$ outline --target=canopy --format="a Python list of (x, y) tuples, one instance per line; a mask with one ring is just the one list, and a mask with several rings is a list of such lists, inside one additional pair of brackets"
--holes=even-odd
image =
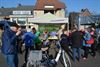
[(28, 22), (35, 24), (61, 24), (68, 23), (68, 18), (66, 18), (58, 17), (50, 13), (47, 13), (39, 17), (34, 18), (30, 18), (29, 17)]

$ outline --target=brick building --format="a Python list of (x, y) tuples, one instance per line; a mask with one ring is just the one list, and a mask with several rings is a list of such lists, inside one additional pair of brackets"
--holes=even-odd
[(37, 0), (37, 1), (34, 8), (34, 17), (36, 17), (44, 14), (49, 12), (59, 17), (65, 17), (66, 13), (65, 15), (65, 11), (66, 7), (65, 4), (61, 2), (58, 0)]

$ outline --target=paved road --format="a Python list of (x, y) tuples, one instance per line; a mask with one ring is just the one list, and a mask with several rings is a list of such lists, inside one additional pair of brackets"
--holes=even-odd
[[(86, 60), (82, 60), (82, 58), (79, 63), (78, 61), (74, 63), (75, 62), (71, 61), (72, 65), (72, 67), (100, 67), (100, 53), (97, 53), (96, 58), (91, 57), (93, 56), (88, 56), (90, 57)], [(7, 67), (7, 65), (4, 58), (2, 54), (0, 52), (0, 67)], [(26, 67), (24, 66), (23, 65), (24, 62), (23, 55), (19, 55), (19, 67)], [(63, 67), (59, 62), (57, 66), (58, 67)]]

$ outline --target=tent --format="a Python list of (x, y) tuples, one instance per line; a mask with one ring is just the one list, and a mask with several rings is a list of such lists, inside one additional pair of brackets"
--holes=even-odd
[[(32, 18), (28, 18), (28, 22), (31, 24), (35, 24), (40, 25), (40, 26), (41, 28), (38, 28), (42, 30), (43, 28), (47, 29), (47, 28), (51, 30), (53, 29), (57, 29), (58, 28), (57, 26), (61, 25), (65, 26), (65, 24), (69, 25), (68, 22), (68, 18), (64, 18), (55, 16), (56, 15), (49, 13), (47, 13), (43, 15), (38, 17)], [(67, 26), (68, 28), (66, 29), (69, 29), (69, 26)], [(42, 27), (41, 26), (42, 24), (44, 26)], [(57, 27), (57, 28), (53, 28), (56, 27)]]
[(58, 17), (50, 13), (47, 13), (39, 17), (33, 18), (28, 18), (28, 22), (32, 23), (33, 24), (63, 24), (68, 23), (68, 18), (66, 18)]

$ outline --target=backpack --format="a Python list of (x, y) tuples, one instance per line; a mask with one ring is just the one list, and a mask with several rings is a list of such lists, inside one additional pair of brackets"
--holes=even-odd
[(88, 44), (92, 45), (94, 43), (94, 39), (90, 33), (88, 33), (90, 32), (86, 33), (85, 37), (86, 35), (86, 38), (85, 43)]
[(86, 44), (91, 44), (91, 46), (94, 42), (94, 40), (92, 36), (89, 41), (88, 39), (86, 42)]
[(34, 40), (30, 35), (26, 35), (24, 39), (25, 45), (28, 46), (34, 46), (35, 42), (34, 44)]

